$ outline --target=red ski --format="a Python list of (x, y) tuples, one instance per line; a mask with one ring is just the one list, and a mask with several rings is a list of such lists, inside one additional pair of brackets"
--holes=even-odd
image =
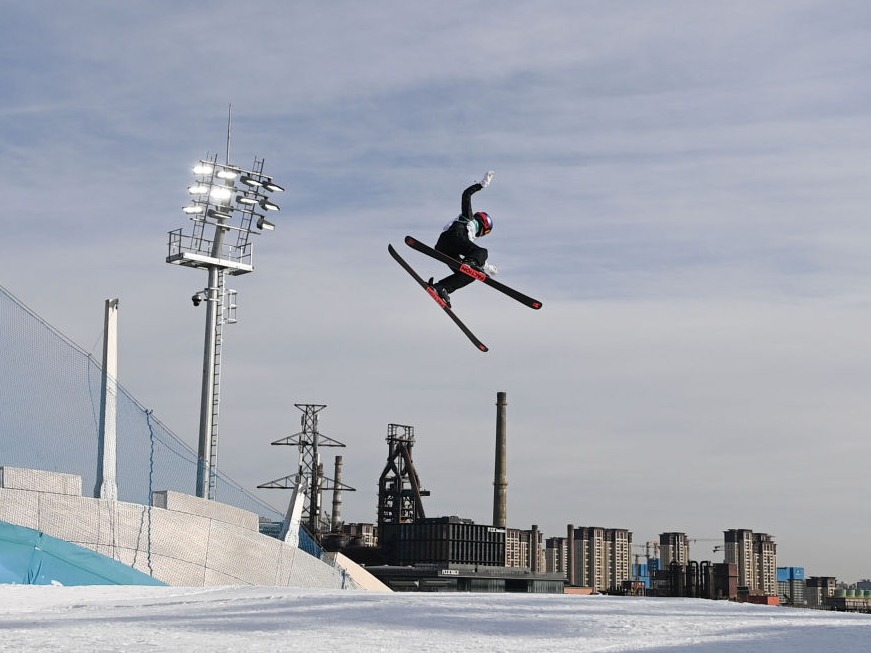
[(438, 296), (433, 287), (423, 280), (420, 276), (396, 251), (389, 243), (388, 250), (391, 255), (417, 282), (436, 302), (449, 316), (454, 322), (469, 339), (481, 352), (488, 352), (488, 347), (480, 341), (462, 321), (454, 314), (452, 310), (442, 298)]
[(452, 270), (464, 273), (485, 284), (490, 286), (523, 304), (534, 309), (541, 309), (541, 302), (495, 280), (484, 272), (446, 255), (410, 236), (406, 236), (405, 241), (408, 246), (448, 265)]

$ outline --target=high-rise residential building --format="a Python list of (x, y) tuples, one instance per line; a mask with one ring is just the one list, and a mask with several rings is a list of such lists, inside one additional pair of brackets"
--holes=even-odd
[(776, 545), (772, 536), (764, 533), (755, 533), (751, 530), (745, 529), (731, 529), (724, 532), (724, 544), (725, 562), (737, 565), (739, 587), (746, 587), (749, 592), (774, 596), (778, 596), (776, 553)]
[(506, 544), (505, 567), (524, 567), (536, 572), (545, 572), (545, 559), (542, 544), (543, 535), (536, 526), (529, 530), (506, 528)]
[(673, 562), (675, 562), (683, 567), (687, 565), (689, 561), (689, 541), (685, 533), (675, 532), (666, 532), (659, 535), (660, 564), (662, 569), (668, 569)]
[(568, 573), (568, 566), (567, 562), (568, 552), (567, 539), (562, 537), (552, 537), (545, 540), (544, 558), (545, 560), (545, 569), (547, 573), (557, 573), (567, 577)]
[(731, 529), (724, 532), (724, 559), (726, 563), (736, 564), (738, 573), (738, 586), (755, 590), (755, 566), (753, 562), (753, 532), (745, 529)]
[(571, 549), (568, 553), (571, 558), (567, 567), (573, 572), (569, 581), (572, 585), (592, 588), (597, 591), (602, 591), (620, 588), (623, 582), (632, 579), (631, 570), (631, 547), (632, 535), (630, 531), (623, 529), (612, 529), (597, 527), (579, 527), (571, 530)]
[(512, 528), (506, 528), (506, 538), (505, 567), (528, 567), (528, 539), (522, 536), (523, 530)]
[(754, 550), (756, 565), (757, 589), (767, 596), (779, 596), (777, 574), (776, 545), (772, 536), (764, 533), (755, 533), (754, 538)]
[(616, 588), (620, 588), (623, 582), (632, 579), (631, 562), (632, 564), (632, 535), (628, 530), (622, 529), (609, 529), (609, 538), (612, 557), (610, 564), (610, 583), (609, 587)]

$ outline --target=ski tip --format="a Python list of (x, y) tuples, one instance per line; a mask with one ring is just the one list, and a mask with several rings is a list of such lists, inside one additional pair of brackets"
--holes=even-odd
[(542, 307), (542, 303), (538, 301), (534, 301), (531, 305), (531, 308), (538, 310), (539, 309)]
[(488, 352), (489, 350), (487, 346), (482, 343), (478, 344), (478, 349), (483, 352)]
[(418, 241), (417, 240), (411, 236), (406, 236), (404, 240), (407, 245), (411, 246)]

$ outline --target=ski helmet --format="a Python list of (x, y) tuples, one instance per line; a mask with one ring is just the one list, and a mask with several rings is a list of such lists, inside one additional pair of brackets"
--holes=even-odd
[(485, 212), (475, 212), (473, 216), (476, 223), (476, 236), (479, 237), (484, 236), (490, 233), (493, 227), (493, 219)]

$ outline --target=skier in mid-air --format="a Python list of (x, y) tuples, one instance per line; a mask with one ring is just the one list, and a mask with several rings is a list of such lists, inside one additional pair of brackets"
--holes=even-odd
[(448, 315), (472, 343), (481, 351), (485, 352), (489, 349), (465, 324), (453, 311), (450, 304), (450, 293), (477, 280), (528, 307), (537, 310), (543, 305), (540, 301), (492, 278), (497, 272), (496, 267), (487, 262), (488, 250), (475, 244), (475, 239), (490, 233), (493, 227), (493, 220), (486, 212), (472, 212), (471, 196), (489, 185), (494, 173), (489, 170), (480, 182), (474, 183), (462, 192), (461, 214), (444, 228), (434, 249), (408, 234), (403, 241), (411, 248), (447, 265), (454, 272), (435, 284), (431, 276), (427, 282), (395, 249), (392, 244), (388, 244), (388, 251), (395, 260)]
[[(496, 266), (487, 263), (488, 250), (475, 244), (475, 239), (489, 234), (493, 227), (493, 219), (485, 212), (472, 212), (471, 196), (489, 185), (494, 175), (494, 171), (487, 171), (482, 180), (465, 189), (462, 194), (460, 215), (453, 221), (445, 226), (435, 245), (436, 250), (461, 261), (472, 268), (483, 271), (492, 276), (497, 273)], [(429, 283), (441, 299), (450, 307), (449, 294), (473, 282), (474, 278), (462, 272), (457, 271), (435, 283), (431, 277)]]

